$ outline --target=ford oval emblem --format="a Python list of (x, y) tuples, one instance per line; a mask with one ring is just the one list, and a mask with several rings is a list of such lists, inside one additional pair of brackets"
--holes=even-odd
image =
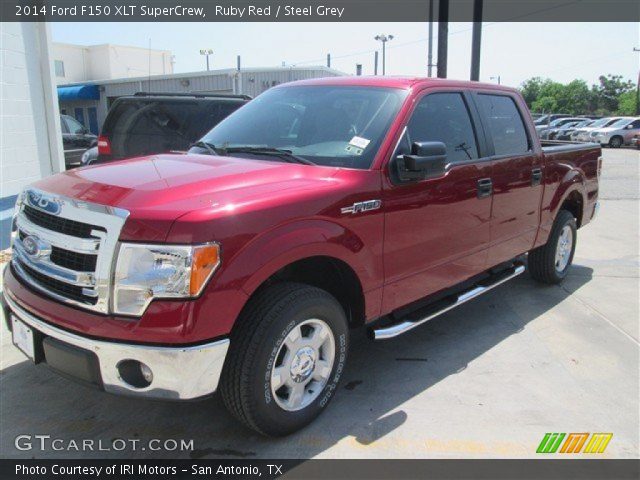
[(33, 207), (46, 212), (52, 215), (57, 215), (61, 212), (61, 207), (60, 202), (53, 198), (50, 198), (37, 191), (33, 190), (28, 190), (26, 193), (26, 200), (27, 204)]
[(23, 248), (27, 254), (34, 257), (39, 255), (40, 251), (39, 242), (37, 237), (30, 235), (25, 237), (22, 241)]

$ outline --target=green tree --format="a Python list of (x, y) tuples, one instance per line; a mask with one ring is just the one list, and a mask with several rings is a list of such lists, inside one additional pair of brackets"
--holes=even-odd
[(538, 99), (543, 82), (543, 79), (540, 77), (533, 77), (523, 82), (520, 88), (520, 91), (528, 107), (531, 108), (534, 101)]
[(618, 106), (617, 113), (620, 115), (631, 116), (636, 115), (637, 109), (637, 95), (635, 90), (625, 92), (618, 97)]
[(544, 96), (546, 97), (541, 97), (534, 101), (531, 108), (535, 112), (554, 112), (558, 110), (558, 106), (556, 101), (554, 97), (550, 96)]
[(613, 113), (618, 110), (619, 96), (634, 89), (634, 84), (630, 81), (623, 81), (623, 77), (620, 75), (607, 74), (599, 77), (599, 85), (595, 85), (593, 90), (596, 97), (598, 107)]

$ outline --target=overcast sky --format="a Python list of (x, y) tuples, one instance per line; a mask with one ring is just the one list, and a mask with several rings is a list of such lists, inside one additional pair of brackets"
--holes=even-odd
[[(362, 63), (364, 74), (373, 74), (373, 51), (380, 46), (373, 38), (378, 33), (392, 34), (396, 37), (387, 44), (387, 75), (426, 75), (427, 53), (427, 23), (51, 23), (53, 41), (87, 45), (106, 43), (144, 47), (169, 50), (175, 55), (175, 73), (205, 70), (205, 59), (198, 54), (201, 48), (213, 48), (212, 69), (235, 67), (236, 55), (241, 54), (243, 67), (259, 67), (280, 66), (284, 61), (288, 65), (308, 66), (325, 64), (327, 52), (332, 54), (332, 67), (348, 73), (355, 73), (355, 63)], [(579, 78), (595, 84), (599, 75), (608, 73), (619, 74), (635, 82), (640, 68), (640, 53), (632, 51), (640, 46), (640, 26), (636, 23), (484, 23), (480, 80), (491, 81), (490, 77), (500, 76), (503, 84), (517, 86), (528, 77), (541, 76), (564, 82)], [(469, 73), (471, 38), (471, 23), (451, 23), (449, 27), (449, 78), (468, 79)], [(434, 63), (437, 50), (434, 41)]]

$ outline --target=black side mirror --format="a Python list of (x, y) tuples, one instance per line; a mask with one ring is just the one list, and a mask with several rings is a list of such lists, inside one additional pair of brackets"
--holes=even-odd
[(446, 172), (447, 158), (446, 145), (441, 142), (429, 141), (431, 142), (414, 142), (411, 146), (411, 154), (407, 155), (402, 155), (397, 158), (398, 170), (398, 175), (401, 181), (418, 180), (442, 176)]

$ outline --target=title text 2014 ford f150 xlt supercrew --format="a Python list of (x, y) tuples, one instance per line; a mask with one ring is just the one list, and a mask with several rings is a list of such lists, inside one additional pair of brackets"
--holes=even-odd
[(345, 369), (350, 329), (368, 324), (375, 340), (397, 336), (523, 272), (526, 253), (531, 276), (545, 283), (559, 283), (567, 274), (576, 244), (576, 230), (591, 221), (597, 209), (600, 146), (572, 144), (541, 146), (525, 104), (517, 91), (495, 85), (430, 79), (343, 77), (292, 83), (272, 88), (222, 121), (185, 155), (157, 155), (78, 169), (49, 177), (30, 186), (19, 196), (13, 227), (13, 259), (3, 275), (7, 315), (15, 344), (37, 363), (42, 362), (61, 373), (113, 393), (168, 399), (195, 399), (219, 390), (226, 406), (241, 422), (266, 435), (283, 435), (305, 426), (327, 406)]

